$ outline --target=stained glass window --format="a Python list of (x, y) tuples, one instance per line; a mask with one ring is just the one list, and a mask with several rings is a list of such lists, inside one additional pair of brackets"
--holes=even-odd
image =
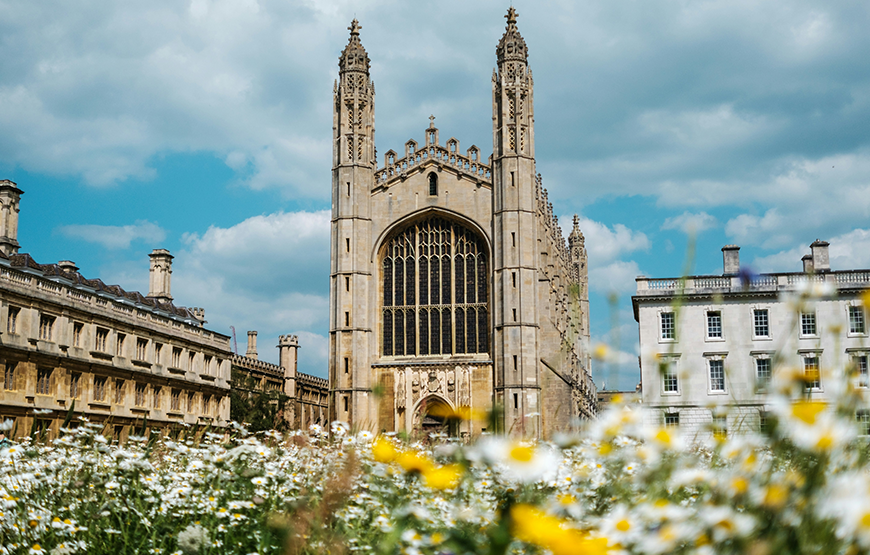
[(489, 352), (488, 287), (489, 273), (485, 244), (477, 234), (455, 223), (436, 217), (410, 225), (389, 240), (382, 251), (383, 287), (382, 349), (385, 356), (431, 355)]

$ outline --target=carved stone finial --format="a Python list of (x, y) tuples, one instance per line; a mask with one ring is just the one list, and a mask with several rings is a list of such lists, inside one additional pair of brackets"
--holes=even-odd
[(347, 29), (351, 31), (351, 35), (354, 36), (359, 36), (359, 31), (361, 28), (361, 26), (356, 18), (354, 18), (351, 23), (351, 26)]
[(507, 15), (503, 16), (507, 19), (508, 28), (515, 27), (518, 14), (513, 6), (511, 6), (508, 11)]
[(579, 231), (579, 217), (576, 213), (573, 217), (573, 229), (578, 229)]
[(429, 128), (432, 129), (434, 128), (434, 123), (435, 117), (434, 115), (430, 115), (429, 117), (430, 123)]

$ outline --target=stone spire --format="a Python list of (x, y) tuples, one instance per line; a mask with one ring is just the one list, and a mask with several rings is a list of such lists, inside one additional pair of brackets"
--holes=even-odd
[(573, 217), (573, 227), (571, 232), (569, 236), (569, 246), (573, 246), (575, 243), (581, 246), (583, 246), (585, 242), (585, 239), (583, 234), (579, 227), (579, 217), (576, 213)]
[(506, 61), (515, 61), (527, 63), (527, 49), (526, 44), (517, 27), (516, 22), (518, 14), (514, 8), (510, 7), (506, 16), (507, 22), (506, 30), (497, 47), (496, 52), (499, 66)]
[(339, 61), (340, 72), (353, 71), (361, 72), (368, 75), (370, 66), (370, 61), (367, 53), (361, 43), (359, 36), (359, 30), (362, 28), (357, 19), (353, 19), (349, 28), (350, 32), (349, 42), (341, 54)]

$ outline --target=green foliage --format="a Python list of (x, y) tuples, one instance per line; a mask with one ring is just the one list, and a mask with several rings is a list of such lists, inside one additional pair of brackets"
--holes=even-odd
[(232, 377), (232, 387), (230, 395), (230, 418), (234, 421), (244, 423), (250, 431), (257, 432), (270, 430), (285, 431), (289, 428), (283, 414), (290, 398), (279, 391), (266, 391), (259, 389), (257, 381), (249, 375), (234, 369)]

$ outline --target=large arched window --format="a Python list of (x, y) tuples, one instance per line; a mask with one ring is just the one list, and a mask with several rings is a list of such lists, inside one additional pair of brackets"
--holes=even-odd
[(488, 336), (489, 327), (487, 287), (489, 275), (485, 243), (475, 232), (441, 218), (435, 217), (408, 226), (386, 244), (382, 253), (383, 285), (383, 322), (382, 351), (384, 356), (435, 355), (485, 353), (489, 351)]

